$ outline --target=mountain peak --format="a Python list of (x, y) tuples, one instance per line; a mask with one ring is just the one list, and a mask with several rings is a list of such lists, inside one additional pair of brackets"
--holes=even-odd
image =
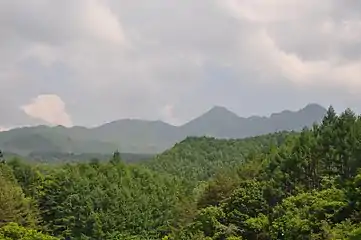
[(326, 113), (327, 111), (327, 109), (320, 105), (315, 103), (310, 103), (300, 110), (300, 111), (305, 112), (319, 112), (323, 113), (322, 112)]
[(182, 131), (188, 136), (213, 136), (228, 137), (232, 132), (232, 128), (239, 124), (240, 117), (231, 111), (224, 107), (220, 106), (215, 106), (199, 117), (194, 119), (191, 121), (181, 126)]
[(205, 116), (209, 116), (209, 115), (213, 116), (217, 116), (232, 115), (236, 117), (239, 117), (236, 114), (225, 107), (223, 106), (219, 106), (217, 105), (213, 107), (208, 111), (204, 114), (202, 115)]
[[(117, 148), (124, 152), (137, 153), (158, 153), (170, 147), (188, 136), (210, 136), (220, 138), (242, 138), (260, 135), (280, 131), (298, 131), (305, 127), (310, 127), (316, 122), (320, 122), (326, 113), (326, 109), (319, 105), (312, 103), (297, 111), (286, 110), (279, 113), (273, 114), (269, 117), (258, 117), (256, 116), (248, 118), (240, 117), (236, 114), (223, 106), (216, 105), (200, 116), (181, 126), (174, 126), (161, 121), (150, 121), (138, 119), (125, 119), (112, 122), (93, 128), (75, 127), (71, 128), (42, 126), (22, 128), (12, 130), (6, 133), (0, 133), (0, 149), (7, 151), (14, 151), (20, 154), (26, 154), (30, 151), (35, 152), (53, 150), (64, 152), (92, 153), (99, 152), (103, 153), (112, 151)], [(46, 145), (46, 142), (54, 143), (52, 146)], [(40, 135), (43, 137), (34, 137), (34, 135)], [(38, 144), (32, 144), (35, 140)]]
[(224, 110), (228, 111), (228, 109), (226, 107), (218, 105), (213, 106), (210, 110)]

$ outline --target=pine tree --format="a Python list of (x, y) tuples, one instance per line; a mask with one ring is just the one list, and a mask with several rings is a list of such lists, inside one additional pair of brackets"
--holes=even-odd
[(1, 227), (11, 222), (34, 227), (37, 222), (37, 212), (30, 198), (25, 197), (23, 192), (20, 186), (16, 182), (14, 177), (10, 175), (9, 171), (6, 171), (6, 169), (0, 169), (0, 227)]
[(4, 158), (3, 152), (0, 150), (0, 163), (6, 163), (5, 159)]
[(335, 110), (332, 105), (328, 108), (328, 109), (324, 118), (322, 122), (322, 126), (327, 126), (331, 125), (337, 121), (337, 115)]
[(120, 157), (120, 153), (118, 150), (114, 152), (113, 155), (112, 160), (111, 158), (110, 163), (116, 165), (122, 162), (121, 155)]

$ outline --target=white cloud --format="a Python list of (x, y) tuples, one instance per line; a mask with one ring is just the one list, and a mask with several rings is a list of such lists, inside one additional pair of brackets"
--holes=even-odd
[(123, 30), (117, 17), (105, 3), (104, 5), (104, 1), (96, 0), (88, 0), (84, 2), (83, 11), (82, 22), (84, 26), (89, 32), (89, 33), (98, 38), (113, 43), (117, 44), (121, 44), (125, 42), (125, 38)]
[(263, 65), (262, 68), (268, 67), (270, 70), (275, 71), (275, 74), (279, 74), (296, 84), (300, 85), (315, 86), (319, 86), (332, 85), (336, 87), (346, 87), (350, 90), (361, 87), (361, 61), (340, 62), (340, 59), (310, 60), (304, 60), (294, 53), (288, 53), (277, 46), (274, 40), (264, 30), (255, 35), (254, 36), (254, 43), (258, 52), (266, 65)]
[(176, 113), (174, 111), (174, 105), (170, 104), (166, 104), (162, 109), (161, 113), (164, 121), (171, 124), (176, 125), (180, 125), (181, 123), (177, 117), (176, 118)]
[(331, 11), (333, 6), (331, 1), (320, 1), (316, 2), (312, 0), (266, 0), (218, 0), (221, 6), (226, 7), (234, 16), (238, 18), (243, 19), (254, 22), (267, 24), (272, 23), (284, 21), (289, 21), (296, 20), (300, 18), (304, 18), (307, 14), (308, 17), (320, 14)]
[(73, 126), (70, 115), (66, 112), (65, 105), (62, 99), (58, 96), (49, 94), (50, 95), (40, 95), (33, 99), (30, 103), (23, 106), (21, 108), (26, 114), (34, 118), (42, 120), (50, 124), (55, 125), (60, 125), (68, 127)]
[(10, 130), (10, 128), (5, 127), (1, 127), (0, 125), (0, 132), (4, 132)]

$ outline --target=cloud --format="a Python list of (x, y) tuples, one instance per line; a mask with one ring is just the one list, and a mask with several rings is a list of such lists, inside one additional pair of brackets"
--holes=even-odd
[(351, 61), (342, 62), (340, 58), (333, 58), (321, 60), (305, 60), (303, 59), (295, 53), (287, 52), (276, 45), (275, 41), (269, 36), (267, 32), (263, 29), (253, 36), (253, 44), (257, 46), (257, 51), (262, 57), (263, 64), (262, 68), (276, 75), (279, 75), (284, 77), (295, 84), (308, 87), (320, 87), (324, 86), (340, 88), (345, 87), (351, 93), (355, 89), (359, 93), (361, 85), (361, 61)]
[(3, 127), (0, 126), (0, 132), (2, 132), (10, 130), (9, 128)]
[(59, 96), (50, 94), (48, 95), (40, 95), (33, 99), (30, 103), (23, 106), (21, 108), (26, 114), (36, 119), (40, 119), (50, 124), (55, 125), (60, 125), (70, 127), (73, 125), (70, 117), (65, 108), (65, 104)]
[(273, 0), (269, 1), (259, 0), (221, 0), (220, 4), (229, 9), (233, 13), (235, 17), (258, 23), (268, 24), (278, 22), (290, 21), (311, 16), (328, 13), (332, 8), (332, 1), (324, 2), (315, 2), (311, 0)]
[(101, 1), (95, 0), (88, 0), (90, 1), (85, 1), (84, 6), (84, 14), (81, 19), (84, 25), (86, 30), (95, 37), (110, 42), (117, 44), (121, 44), (125, 42), (125, 38), (122, 27), (119, 22), (116, 15), (114, 15), (110, 8), (106, 5), (104, 5)]
[[(359, 37), (361, 33), (361, 18), (349, 20), (347, 18), (335, 19), (330, 18), (338, 6), (332, 1), (314, 3), (314, 1), (282, 0), (269, 1), (249, 0), (229, 0), (221, 2), (233, 17), (254, 26), (253, 30), (248, 32), (246, 39), (240, 47), (240, 51), (247, 54), (242, 56), (242, 61), (247, 61), (246, 65), (253, 69), (266, 72), (272, 75), (282, 77), (297, 85), (304, 87), (323, 87), (344, 88), (351, 93), (360, 93), (361, 79), (361, 58), (349, 59), (339, 50), (340, 46), (344, 48), (350, 45), (359, 46), (361, 42)], [(298, 46), (306, 45), (318, 55), (318, 59), (306, 56)], [(292, 34), (296, 31), (304, 31), (302, 36), (287, 34), (289, 26), (293, 27)], [(322, 54), (323, 46), (320, 50), (315, 48), (321, 45), (330, 46), (326, 55)], [(288, 38), (285, 47), (282, 41), (282, 33), (286, 33)], [(244, 32), (240, 30), (240, 38), (244, 38)], [(322, 43), (318, 42), (317, 38), (321, 39)], [(309, 45), (310, 41), (315, 46)], [(312, 27), (307, 24), (314, 24)], [(310, 36), (311, 40), (307, 40)]]
[(300, 108), (310, 102), (318, 102), (325, 105), (333, 104), (337, 108), (352, 107), (361, 111), (360, 101), (361, 61), (361, 1), (348, 1), (274, 0), (270, 1), (252, 0), (178, 0), (174, 1), (160, 0), (149, 1), (125, 0), (69, 0), (57, 1), (35, 0), (27, 1), (13, 0), (0, 2), (0, 27), (5, 38), (0, 38), (0, 101), (7, 104), (0, 104), (0, 125), (6, 127), (42, 123), (42, 120), (30, 117), (19, 108), (32, 97), (51, 92), (62, 97), (66, 102), (67, 112), (74, 124), (91, 126), (121, 118), (161, 119), (166, 121), (181, 123), (189, 120), (214, 105), (223, 105), (243, 116), (254, 114), (265, 115), (275, 111)]
[(181, 125), (182, 122), (177, 118), (177, 115), (172, 104), (167, 104), (163, 107), (161, 116), (163, 120), (171, 124), (176, 125)]

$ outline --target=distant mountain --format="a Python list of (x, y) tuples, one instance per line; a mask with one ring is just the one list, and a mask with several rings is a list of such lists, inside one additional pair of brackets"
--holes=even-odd
[(108, 154), (116, 150), (128, 153), (158, 153), (170, 147), (189, 136), (209, 136), (219, 138), (244, 138), (281, 131), (299, 131), (304, 127), (311, 126), (313, 123), (321, 121), (327, 110), (322, 106), (315, 104), (310, 104), (298, 111), (285, 111), (273, 114), (269, 117), (264, 117), (254, 116), (247, 118), (240, 117), (234, 113), (223, 107), (217, 106), (195, 119), (183, 125), (178, 127), (159, 121), (151, 121), (127, 119), (111, 122), (95, 128), (76, 127), (68, 128), (60, 126), (54, 127), (42, 126), (21, 128), (15, 129), (5, 132), (0, 132), (0, 149), (22, 155), (28, 155), (34, 153), (48, 153), (53, 152), (73, 154), (89, 153)]
[(238, 135), (234, 135), (234, 131), (241, 128), (243, 124), (243, 119), (238, 116), (234, 113), (223, 107), (215, 106), (210, 110), (199, 117), (191, 121), (180, 127), (180, 131), (186, 135), (191, 136), (205, 136), (203, 135), (221, 138), (227, 138), (231, 137), (238, 138)]

